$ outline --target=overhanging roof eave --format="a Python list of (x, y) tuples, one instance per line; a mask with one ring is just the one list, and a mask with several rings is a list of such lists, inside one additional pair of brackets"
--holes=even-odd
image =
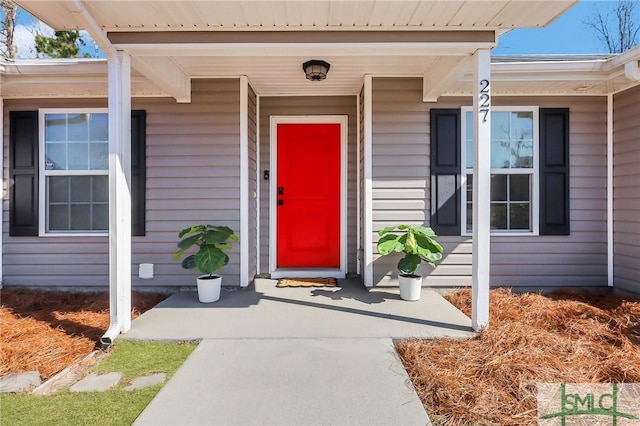
[[(604, 60), (581, 61), (533, 62), (502, 62), (492, 64), (492, 75), (495, 82), (543, 82), (564, 82), (569, 86), (569, 82), (587, 82), (586, 86), (599, 83), (617, 82), (609, 89), (609, 93), (617, 93), (619, 87), (628, 88), (640, 83), (624, 80), (624, 60), (628, 61), (640, 56), (640, 47), (632, 52)], [(77, 78), (86, 82), (98, 79), (106, 79), (107, 59), (17, 59), (12, 61), (0, 60), (0, 74), (4, 79), (3, 84), (5, 88), (14, 83), (25, 85), (30, 81), (41, 85), (44, 78), (52, 83), (68, 83)], [(590, 94), (603, 95), (602, 84), (597, 91), (586, 90), (580, 93), (574, 93), (567, 89), (564, 94), (586, 95)], [(191, 78), (214, 78), (222, 76), (213, 73), (209, 75), (192, 75)], [(467, 81), (471, 70), (459, 77), (459, 81)], [(138, 75), (135, 80), (141, 83), (144, 77)], [(418, 77), (423, 75), (412, 73), (406, 73)], [(180, 56), (172, 60), (180, 62)], [(149, 79), (148, 84), (154, 83)], [(445, 91), (444, 96), (450, 95)], [(617, 65), (612, 68), (612, 63)]]
[(78, 17), (78, 4), (83, 4), (105, 32), (126, 28), (130, 31), (143, 30), (154, 30), (215, 29), (240, 28), (261, 31), (273, 29), (308, 28), (321, 32), (326, 28), (346, 28), (367, 31), (374, 28), (396, 31), (407, 28), (430, 30), (436, 28), (470, 29), (487, 28), (501, 29), (522, 28), (538, 28), (546, 26), (578, 2), (578, 0), (539, 0), (535, 2), (525, 2), (521, 0), (497, 0), (490, 2), (480, 2), (473, 0), (462, 0), (450, 6), (439, 0), (420, 0), (368, 1), (350, 2), (342, 0), (316, 0), (313, 7), (301, 7), (300, 3), (288, 0), (273, 0), (258, 2), (249, 2), (251, 7), (243, 7), (243, 2), (236, 0), (165, 0), (161, 1), (135, 0), (120, 2), (116, 8), (109, 2), (95, 2), (87, 0), (50, 0), (46, 1), (16, 0), (17, 4), (57, 30), (83, 29), (83, 20)]

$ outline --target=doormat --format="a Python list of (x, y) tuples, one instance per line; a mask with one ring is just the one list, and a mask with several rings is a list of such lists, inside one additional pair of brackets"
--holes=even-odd
[(334, 278), (284, 278), (280, 279), (276, 287), (337, 287), (337, 280)]

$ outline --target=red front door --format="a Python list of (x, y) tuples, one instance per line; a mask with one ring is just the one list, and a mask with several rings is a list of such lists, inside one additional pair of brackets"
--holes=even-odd
[(340, 176), (341, 172), (340, 149), (340, 124), (277, 124), (277, 184), (276, 188), (277, 242), (277, 268), (340, 268)]

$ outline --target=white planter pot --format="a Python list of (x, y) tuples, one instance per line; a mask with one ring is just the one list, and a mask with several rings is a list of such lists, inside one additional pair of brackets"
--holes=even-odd
[(412, 301), (416, 301), (420, 299), (422, 284), (422, 276), (417, 276), (409, 277), (400, 275), (399, 280), (400, 296), (403, 300)]
[(210, 276), (208, 275), (202, 275), (197, 278), (197, 282), (198, 298), (201, 303), (211, 303), (219, 300), (220, 296), (222, 277), (217, 275)]

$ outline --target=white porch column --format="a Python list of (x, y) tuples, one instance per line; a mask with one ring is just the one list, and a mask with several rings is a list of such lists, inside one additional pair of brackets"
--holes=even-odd
[(364, 227), (363, 231), (364, 235), (363, 241), (364, 269), (363, 280), (366, 287), (373, 287), (373, 240), (372, 191), (372, 75), (365, 75), (363, 93), (364, 98), (363, 103), (364, 125), (363, 148), (364, 198), (364, 209), (363, 213)]
[[(131, 178), (131, 76), (130, 57), (126, 52), (118, 51), (108, 55), (108, 107), (109, 129), (109, 281), (111, 325), (105, 337), (112, 341), (118, 333), (128, 331), (131, 326), (131, 194), (130, 186)], [(115, 334), (109, 337), (110, 332)]]
[(472, 325), (475, 330), (488, 326), (489, 320), (490, 255), (490, 188), (491, 180), (490, 176), (491, 158), (491, 72), (490, 49), (479, 49), (474, 55), (474, 87), (473, 91), (474, 137), (473, 200), (472, 267)]

